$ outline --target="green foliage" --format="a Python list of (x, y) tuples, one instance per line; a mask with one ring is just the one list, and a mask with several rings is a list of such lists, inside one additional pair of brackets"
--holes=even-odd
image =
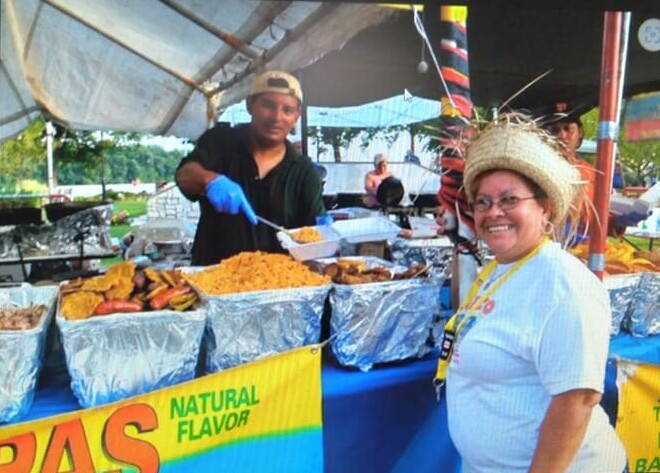
[(42, 119), (37, 119), (25, 130), (13, 139), (7, 140), (0, 145), (0, 190), (15, 189), (21, 179), (37, 179), (45, 182), (46, 172), (46, 148), (43, 136), (45, 124)]
[(44, 183), (33, 179), (25, 179), (20, 181), (19, 181), (16, 192), (20, 193), (29, 194), (47, 194), (49, 188)]
[(357, 137), (365, 129), (357, 128), (316, 127), (308, 127), (308, 136), (313, 139), (316, 139), (319, 144), (329, 145), (330, 149), (332, 150), (335, 162), (341, 162), (341, 147), (347, 147), (353, 139)]
[(96, 163), (96, 169), (71, 163), (58, 163), (58, 180), (60, 184), (65, 185), (97, 183), (101, 182), (101, 165), (105, 166), (103, 180), (107, 183), (127, 183), (137, 179), (142, 182), (172, 181), (175, 171), (180, 161), (184, 156), (182, 152), (177, 150), (168, 152), (157, 146), (132, 145), (134, 146), (119, 146), (108, 148), (104, 153), (103, 160)]
[(395, 125), (395, 126), (380, 128), (369, 128), (362, 130), (360, 146), (364, 151), (374, 139), (380, 139), (386, 142), (389, 146), (393, 145), (402, 133), (410, 131), (413, 134), (413, 126)]
[[(628, 142), (625, 138), (625, 124), (623, 124), (619, 133), (618, 142), (618, 150), (617, 163), (623, 167), (627, 186), (644, 186), (646, 177), (656, 176), (660, 171), (660, 140), (656, 140), (635, 142)], [(581, 116), (585, 133), (585, 139), (597, 140), (597, 130), (599, 114), (598, 108), (596, 108)]]
[[(56, 125), (56, 132), (53, 147), (55, 181), (60, 185), (111, 183), (125, 183), (138, 179), (143, 182), (172, 181), (175, 170), (184, 154), (180, 151), (172, 151), (168, 152), (157, 146), (144, 146), (140, 144), (143, 135), (136, 133), (122, 133), (72, 130)], [(46, 147), (44, 136), (45, 124), (43, 120), (37, 119), (25, 130), (14, 139), (7, 140), (0, 145), (0, 193), (14, 193), (19, 181), (27, 179), (45, 183), (47, 170)]]
[(115, 212), (120, 212), (124, 211), (128, 213), (132, 217), (137, 217), (146, 214), (147, 210), (146, 205), (146, 200), (143, 198), (137, 198), (131, 201), (126, 201), (116, 202), (114, 206)]

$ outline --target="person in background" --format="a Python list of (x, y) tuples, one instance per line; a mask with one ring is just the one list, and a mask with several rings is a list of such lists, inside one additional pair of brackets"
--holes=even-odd
[[(582, 216), (582, 222), (576, 237), (576, 243), (586, 240), (588, 236), (588, 230), (594, 209), (592, 205), (595, 193), (595, 186), (597, 171), (593, 165), (580, 157), (578, 151), (584, 139), (584, 127), (578, 114), (574, 111), (566, 113), (568, 106), (564, 103), (557, 103), (554, 108), (555, 112), (545, 127), (550, 133), (560, 140), (564, 147), (565, 154), (576, 163), (583, 180), (587, 183), (587, 189), (590, 205), (586, 206)], [(625, 233), (627, 226), (633, 226), (648, 216), (636, 215), (618, 215), (610, 214), (608, 221), (607, 235), (618, 237)]]
[(620, 164), (616, 164), (614, 169), (613, 180), (613, 188), (622, 192), (626, 186), (625, 181), (623, 169)]
[(192, 201), (199, 201), (201, 214), (192, 250), (192, 265), (215, 264), (242, 251), (284, 252), (273, 229), (264, 225), (258, 225), (257, 214), (286, 228), (297, 228), (315, 224), (317, 216), (325, 215), (319, 179), (310, 160), (299, 155), (286, 138), (299, 118), (303, 96), (299, 81), (289, 74), (279, 71), (265, 71), (256, 78), (247, 99), (247, 109), (251, 116), (251, 123), (232, 128), (216, 126), (203, 133), (192, 152), (181, 161), (175, 175), (176, 183), (184, 195)]
[(377, 199), (377, 191), (381, 182), (386, 179), (395, 175), (388, 170), (388, 157), (383, 153), (377, 153), (374, 158), (374, 170), (369, 171), (365, 176), (364, 184), (364, 188), (367, 195), (363, 199), (364, 204), (368, 207), (378, 207), (379, 203)]
[(567, 224), (574, 232), (586, 196), (579, 170), (565, 158), (559, 144), (530, 118), (517, 115), (501, 115), (499, 119), (474, 136), (467, 146), (464, 185), (475, 219), (476, 232), (494, 256), (494, 260), (482, 270), (465, 300), (445, 327), (437, 381), (446, 380), (449, 431), (463, 461), (463, 471), (473, 473), (548, 473), (623, 472), (626, 464), (625, 451), (599, 402), (603, 392), (611, 322), (609, 295), (600, 280), (579, 260), (562, 248), (554, 230)]
[(414, 154), (412, 149), (408, 149), (404, 157), (404, 162), (407, 162), (419, 165), (421, 165), (421, 161), (419, 157)]

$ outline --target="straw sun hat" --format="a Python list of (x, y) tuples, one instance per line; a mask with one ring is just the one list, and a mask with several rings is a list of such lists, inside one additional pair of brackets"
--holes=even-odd
[(554, 139), (541, 129), (531, 120), (524, 120), (517, 116), (512, 119), (506, 116), (501, 116), (498, 121), (490, 124), (467, 144), (465, 156), (464, 185), (469, 199), (474, 200), (477, 190), (477, 179), (480, 174), (492, 170), (509, 170), (525, 176), (540, 186), (554, 204), (550, 217), (552, 224), (558, 224), (565, 219), (582, 184), (579, 171), (562, 155)]

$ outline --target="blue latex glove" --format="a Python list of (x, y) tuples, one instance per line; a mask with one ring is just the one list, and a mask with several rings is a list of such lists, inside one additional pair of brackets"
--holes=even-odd
[(651, 213), (644, 213), (632, 212), (629, 214), (617, 215), (614, 220), (614, 224), (616, 228), (624, 228), (630, 226), (636, 226), (640, 222), (648, 218)]
[(331, 215), (325, 215), (323, 216), (316, 216), (316, 225), (331, 225), (334, 221)]
[(220, 175), (207, 184), (206, 191), (206, 196), (217, 212), (227, 213), (235, 215), (242, 211), (250, 222), (255, 226), (258, 222), (255, 213), (250, 204), (247, 200), (241, 186), (224, 175)]

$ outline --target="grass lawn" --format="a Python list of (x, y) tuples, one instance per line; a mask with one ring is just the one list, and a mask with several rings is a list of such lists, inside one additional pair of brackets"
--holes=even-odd
[[(132, 200), (128, 201), (118, 201), (114, 202), (114, 213), (116, 214), (125, 211), (127, 212), (131, 219), (131, 220), (146, 214), (146, 201), (142, 200)], [(110, 235), (113, 237), (120, 238), (130, 231), (132, 227), (130, 221), (126, 224), (112, 225), (110, 228)]]
[[(146, 214), (146, 201), (142, 200), (130, 200), (128, 201), (118, 201), (114, 202), (114, 214), (118, 213), (126, 210), (132, 219)], [(111, 237), (120, 239), (132, 230), (132, 226), (129, 222), (128, 224), (112, 225), (109, 230)], [(113, 258), (102, 259), (101, 262), (102, 266), (107, 267), (118, 262), (122, 261), (121, 254)]]
[(625, 238), (627, 241), (636, 247), (641, 250), (648, 250), (650, 242), (648, 238), (626, 235)]
[(127, 211), (131, 217), (135, 217), (140, 216), (146, 214), (146, 207), (147, 205), (146, 200), (129, 200), (125, 201), (118, 201), (114, 202), (114, 209), (115, 213), (122, 211)]

